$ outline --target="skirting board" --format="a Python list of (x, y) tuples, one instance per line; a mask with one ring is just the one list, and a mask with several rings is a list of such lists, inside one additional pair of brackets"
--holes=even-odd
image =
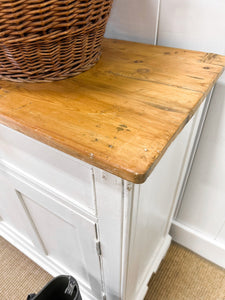
[[(25, 238), (7, 224), (1, 220), (0, 225), (0, 236), (1, 236), (10, 243), (23, 253), (32, 260), (38, 265), (51, 275), (54, 277), (63, 274), (68, 274), (68, 272), (59, 265), (53, 261), (46, 257), (46, 258), (39, 254), (32, 246)], [(79, 282), (79, 285), (83, 300), (97, 300), (96, 298), (92, 296), (81, 282)]]
[(225, 245), (222, 244), (213, 239), (208, 238), (201, 233), (192, 229), (189, 227), (175, 220), (174, 220), (171, 227), (170, 234), (173, 240), (178, 243), (194, 252), (208, 260), (218, 265), (223, 268), (225, 268)]

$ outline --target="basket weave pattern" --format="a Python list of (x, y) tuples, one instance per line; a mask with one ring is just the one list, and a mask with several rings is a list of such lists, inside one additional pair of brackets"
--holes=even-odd
[(74, 75), (76, 75), (92, 67), (100, 59), (102, 41), (106, 25), (112, 4), (112, 0), (0, 0), (0, 78), (16, 81), (49, 81), (62, 79)]

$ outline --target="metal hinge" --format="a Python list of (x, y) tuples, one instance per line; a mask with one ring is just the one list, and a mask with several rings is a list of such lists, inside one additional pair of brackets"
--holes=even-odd
[(97, 241), (96, 244), (96, 248), (98, 256), (101, 256), (102, 254), (101, 245), (100, 241)]
[(95, 233), (96, 241), (95, 239), (96, 247), (96, 251), (99, 258), (99, 262), (101, 277), (101, 284), (102, 296), (102, 300), (106, 300), (105, 287), (104, 278), (102, 262), (102, 253), (101, 244), (99, 239), (99, 235), (98, 226), (95, 222)]

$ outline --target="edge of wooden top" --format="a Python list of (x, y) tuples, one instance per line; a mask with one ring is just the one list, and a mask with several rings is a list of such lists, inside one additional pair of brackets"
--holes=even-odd
[[(225, 66), (225, 56), (216, 55), (222, 63), (218, 65), (221, 66), (221, 72), (216, 75), (214, 81), (212, 81), (205, 93), (202, 93), (200, 98), (198, 102), (192, 110), (187, 113), (183, 121), (170, 139), (162, 150), (155, 159), (154, 161), (149, 163), (146, 168), (142, 173), (138, 173), (133, 170), (128, 169), (110, 165), (103, 159), (101, 157), (101, 153), (99, 156), (91, 157), (88, 149), (82, 153), (77, 149), (75, 149), (63, 142), (53, 138), (45, 133), (29, 126), (22, 122), (19, 122), (12, 118), (0, 114), (0, 119), (2, 124), (18, 131), (26, 135), (52, 147), (57, 149), (74, 157), (101, 169), (120, 177), (125, 180), (138, 184), (144, 183), (164, 154), (169, 146), (188, 122), (196, 111), (209, 92), (224, 70)], [(188, 52), (201, 53), (205, 53), (205, 57), (208, 63), (213, 65), (215, 56), (213, 54), (197, 51), (188, 50)], [(121, 43), (129, 45), (136, 44), (140, 44), (132, 42), (116, 40), (111, 40), (119, 44)], [(141, 44), (142, 45), (146, 45), (146, 47), (157, 47), (171, 49), (171, 47), (158, 46), (154, 46), (146, 44)], [(103, 43), (109, 43), (110, 39), (105, 39)]]
[(90, 151), (87, 150), (87, 155), (85, 156), (75, 149), (69, 147), (66, 143), (60, 142), (51, 137), (44, 133), (32, 127), (5, 116), (0, 115), (1, 124), (11, 128), (36, 140), (56, 149), (92, 165), (110, 173), (130, 182), (137, 184), (141, 184), (145, 182), (156, 166), (165, 153), (168, 148), (189, 121), (200, 105), (205, 98), (205, 94), (202, 94), (201, 98), (194, 109), (188, 114), (177, 130), (162, 150), (155, 159), (154, 162), (149, 165), (143, 173), (139, 173), (129, 169), (118, 167), (112, 167), (106, 163), (104, 159), (101, 158), (100, 154), (98, 158), (96, 155), (93, 157), (89, 155)]
[[(189, 121), (195, 113), (201, 104), (215, 84), (216, 82), (225, 70), (225, 56), (209, 52), (200, 51), (192, 50), (187, 50), (182, 48), (172, 47), (142, 43), (116, 39), (112, 39), (104, 38), (103, 45), (110, 42), (121, 44), (136, 44), (136, 45), (140, 44), (144, 47), (149, 47), (165, 49), (173, 49), (184, 50), (190, 53), (194, 53), (205, 54), (203, 62), (213, 65), (217, 65), (222, 67), (220, 72), (217, 75), (208, 88), (199, 100), (197, 104), (187, 115), (184, 121), (180, 125), (177, 130), (154, 161), (154, 162), (149, 165), (145, 172), (141, 173), (137, 173), (127, 170), (127, 176), (123, 176), (117, 175), (119, 176), (124, 179), (137, 184), (141, 184), (145, 182), (165, 153), (171, 144)], [(118, 175), (109, 170), (106, 171)]]
[[(216, 79), (209, 87), (206, 93), (202, 94), (202, 96), (198, 103), (187, 116), (183, 123), (179, 126), (177, 130), (171, 138), (167, 143), (163, 150), (161, 152), (151, 165), (149, 167), (144, 174), (134, 174), (134, 180), (127, 180), (137, 184), (141, 184), (145, 182), (165, 153), (169, 147), (179, 134), (193, 116), (202, 103), (203, 101), (209, 93), (210, 91), (213, 87), (216, 82), (225, 70), (225, 65), (218, 75)], [(225, 55), (224, 57), (224, 65), (225, 63)]]
[(165, 49), (171, 49), (184, 51), (190, 53), (201, 54), (205, 54), (203, 59), (202, 60), (203, 63), (208, 63), (214, 65), (223, 66), (221, 67), (225, 68), (225, 55), (222, 55), (211, 52), (207, 52), (203, 51), (195, 50), (188, 49), (176, 47), (172, 47), (160, 45), (156, 45), (145, 43), (131, 41), (123, 40), (112, 38), (104, 38), (103, 41), (103, 47), (109, 43), (113, 43), (121, 45), (123, 44), (126, 45), (141, 45), (141, 47), (148, 47)]

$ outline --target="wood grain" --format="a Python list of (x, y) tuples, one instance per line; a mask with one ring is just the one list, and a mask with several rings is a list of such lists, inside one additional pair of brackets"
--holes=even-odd
[(186, 124), (221, 74), (225, 65), (225, 57), (213, 54), (114, 40), (105, 39), (102, 58), (95, 67), (79, 76), (60, 81), (49, 83), (15, 83), (4, 81), (0, 81), (0, 122), (29, 136), (69, 154), (132, 182), (141, 183), (145, 181), (171, 142)]

